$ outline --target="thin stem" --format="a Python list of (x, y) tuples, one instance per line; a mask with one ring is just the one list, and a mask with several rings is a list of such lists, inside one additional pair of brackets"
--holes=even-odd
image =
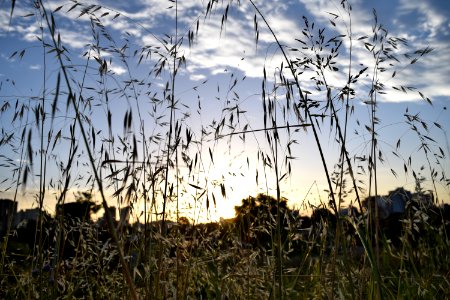
[(169, 129), (169, 133), (167, 147), (167, 155), (165, 175), (165, 183), (163, 197), (163, 204), (161, 229), (161, 233), (164, 237), (166, 234), (166, 228), (165, 223), (166, 215), (166, 205), (168, 200), (167, 193), (169, 182), (168, 183), (169, 169), (170, 155), (173, 127), (173, 123), (175, 119), (175, 86), (177, 71), (176, 62), (177, 58), (178, 36), (178, 1), (176, 0), (175, 3), (175, 44), (173, 48), (173, 69), (171, 86), (170, 103), (170, 112)]
[(332, 184), (325, 158), (320, 142), (316, 127), (314, 123), (307, 104), (307, 99), (304, 95), (297, 77), (293, 66), (277, 37), (269, 24), (264, 16), (256, 5), (253, 0), (249, 0), (252, 5), (259, 15), (263, 20), (270, 32), (283, 55), (284, 58), (288, 66), (295, 81), (295, 83), (299, 92), (301, 101), (305, 104), (305, 114), (311, 125), (316, 143), (318, 147), (319, 152), (324, 170), (327, 180), (328, 186), (330, 190), (329, 196), (336, 207), (336, 202)]
[(64, 63), (61, 56), (62, 52), (58, 47), (58, 45), (55, 39), (55, 28), (51, 27), (47, 12), (42, 1), (43, 0), (39, 0), (39, 3), (42, 8), (43, 13), (45, 17), (48, 28), (50, 28), (53, 45), (57, 52), (57, 57), (65, 79), (69, 94), (69, 99), (74, 107), (76, 118), (77, 119), (82, 136), (96, 182), (97, 182), (102, 201), (102, 205), (104, 209), (108, 224), (109, 230), (117, 247), (120, 261), (123, 269), (124, 275), (130, 289), (132, 299), (137, 300), (138, 298), (136, 291), (127, 262), (125, 260), (123, 251), (116, 232), (106, 199), (101, 179), (95, 165), (95, 160), (93, 156), (92, 151), (89, 146), (88, 138), (81, 120), (81, 115), (79, 111), (78, 105), (75, 100), (75, 95), (72, 90), (71, 83)]

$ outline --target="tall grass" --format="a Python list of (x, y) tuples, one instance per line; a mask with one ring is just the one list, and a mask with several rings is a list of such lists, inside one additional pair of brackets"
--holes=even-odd
[[(35, 243), (21, 255), (15, 247), (14, 232), (10, 227), (2, 242), (0, 298), (57, 298), (244, 298), (248, 299), (333, 298), (371, 299), (413, 297), (432, 298), (449, 290), (448, 270), (443, 267), (450, 263), (448, 234), (443, 210), (422, 206), (419, 199), (411, 200), (401, 221), (400, 245), (386, 238), (378, 205), (363, 207), (363, 194), (379, 198), (378, 177), (384, 151), (380, 144), (379, 96), (388, 92), (381, 73), (391, 71), (392, 77), (431, 52), (431, 48), (410, 50), (406, 39), (390, 37), (373, 13), (372, 33), (358, 38), (352, 32), (351, 6), (346, 0), (340, 3), (345, 16), (332, 14), (331, 24), (345, 28), (347, 35), (327, 33), (305, 17), (303, 29), (290, 47), (282, 44), (259, 6), (251, 0), (256, 48), (261, 30), (269, 31), (283, 60), (274, 71), (261, 65), (261, 121), (241, 124), (249, 119), (239, 98), (238, 87), (246, 82), (231, 73), (229, 86), (216, 88), (227, 92), (217, 99), (223, 109), (210, 124), (190, 124), (191, 113), (201, 120), (204, 114), (200, 92), (206, 81), (188, 91), (199, 96), (194, 110), (191, 99), (184, 99), (177, 80), (186, 64), (185, 46), (194, 47), (202, 19), (219, 17), (221, 29), (226, 27), (232, 8), (240, 3), (208, 1), (190, 28), (179, 28), (178, 1), (174, 0), (170, 9), (174, 15), (174, 29), (164, 37), (153, 36), (155, 45), (135, 46), (130, 34), (119, 42), (113, 38), (104, 22), (126, 17), (109, 8), (75, 1), (50, 10), (47, 2), (34, 2), (34, 17), (41, 27), (40, 46), (43, 53), (42, 94), (32, 101), (3, 106), (13, 117), (12, 124), (21, 130), (21, 137), (6, 127), (0, 145), (20, 154), (20, 163), (11, 167), (16, 175), (11, 183), (16, 195), (30, 183), (30, 177), (39, 176), (37, 202), (40, 213), (35, 234)], [(264, 197), (244, 199), (241, 207), (236, 207), (237, 219), (200, 225), (197, 219), (199, 207), (213, 208), (233, 188), (208, 177), (208, 173), (221, 158), (218, 153), (224, 141), (230, 149), (237, 139), (253, 138), (257, 146), (256, 182), (266, 184), (266, 196), (274, 189), (275, 206)], [(313, 134), (327, 186), (327, 201), (314, 210), (309, 228), (306, 220), (285, 207), (281, 182), (291, 176), (297, 139)], [(82, 188), (98, 196), (105, 213), (106, 229), (83, 220), (74, 223), (65, 215), (59, 213), (53, 221), (47, 220), (44, 208), (50, 190), (55, 190), (58, 206), (65, 203), (72, 188)], [(417, 115), (406, 113), (406, 124), (417, 137), (426, 160), (437, 205), (439, 200), (437, 184), (449, 184), (441, 162), (448, 155), (429, 134), (429, 125)], [(65, 47), (57, 21), (60, 12), (78, 14), (89, 19), (92, 41), (83, 55), (86, 65), (73, 65), (74, 54)], [(369, 112), (364, 154), (352, 153), (349, 137), (355, 103), (363, 97)], [(116, 226), (109, 208), (109, 197), (120, 207), (129, 206), (142, 224), (125, 227)], [(322, 137), (324, 130), (335, 137), (338, 153), (334, 169), (330, 168)], [(404, 162), (404, 171), (417, 179), (416, 194), (422, 196), (423, 168), (419, 174), (413, 162), (396, 151), (395, 155)], [(374, 60), (370, 66), (359, 66), (351, 52), (356, 45), (363, 45)], [(111, 69), (115, 61), (124, 65), (126, 80), (120, 81)], [(340, 212), (345, 201), (358, 207), (360, 213), (343, 216)], [(346, 81), (343, 86), (333, 86), (331, 77), (345, 72)], [(181, 217), (188, 197), (195, 214), (189, 218)], [(417, 92), (427, 103), (432, 101), (412, 87), (393, 87), (402, 92)], [(76, 256), (64, 257), (64, 243), (72, 243)], [(52, 160), (56, 162), (58, 178), (47, 178)], [(145, 76), (133, 74), (134, 64), (148, 70)], [(117, 105), (123, 106), (124, 117), (115, 115)], [(25, 56), (25, 51), (18, 50), (13, 56)], [(340, 59), (348, 60), (347, 67), (340, 66)], [(13, 0), (11, 8), (12, 23), (15, 4)], [(269, 245), (260, 241), (269, 236)], [(442, 128), (436, 121), (431, 126)]]

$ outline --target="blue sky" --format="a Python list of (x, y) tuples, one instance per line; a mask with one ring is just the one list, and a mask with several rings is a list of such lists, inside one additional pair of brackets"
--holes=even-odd
[[(322, 27), (327, 39), (340, 34), (343, 42), (336, 63), (337, 71), (324, 74), (334, 96), (346, 85), (350, 60), (350, 28), (352, 40), (352, 75), (368, 67), (354, 87), (356, 96), (350, 99), (355, 112), (349, 120), (348, 150), (358, 166), (357, 157), (367, 156), (370, 149), (370, 137), (365, 127), (369, 123), (370, 107), (363, 102), (368, 100), (375, 57), (363, 45), (371, 39), (375, 7), (378, 23), (389, 31), (389, 36), (408, 39), (408, 47), (400, 44), (396, 53), (400, 61), (396, 66), (383, 65), (387, 70), (377, 75), (387, 92), (377, 96), (379, 146), (384, 159), (378, 171), (379, 191), (384, 193), (398, 186), (414, 190), (413, 170), (429, 179), (431, 174), (417, 136), (406, 122), (405, 113), (418, 116), (430, 126), (420, 131), (437, 142), (429, 140), (431, 164), (438, 173), (450, 173), (448, 133), (450, 129), (450, 81), (450, 4), (445, 1), (351, 1), (351, 14), (337, 1), (257, 1), (256, 5), (264, 15), (291, 60), (308, 55), (307, 51), (291, 51), (304, 46), (294, 39), (305, 40), (303, 15), (307, 18), (315, 36)], [(178, 71), (175, 84), (176, 116), (183, 131), (190, 130), (196, 140), (203, 142), (185, 153), (193, 160), (198, 153), (202, 158), (197, 171), (189, 178), (185, 166), (180, 167), (182, 211), (188, 215), (197, 204), (195, 219), (230, 217), (242, 198), (260, 192), (275, 194), (274, 171), (262, 167), (258, 152), (271, 154), (263, 133), (246, 134), (245, 142), (237, 136), (214, 139), (213, 129), (222, 119), (227, 120), (221, 134), (263, 128), (261, 85), (265, 68), (268, 89), (276, 85), (283, 56), (260, 16), (256, 16), (259, 43), (255, 45), (255, 10), (248, 1), (221, 2), (215, 5), (212, 13), (205, 17), (208, 1), (189, 0), (178, 2), (178, 38), (184, 38), (177, 53), (185, 57), (185, 62)], [(92, 104), (84, 106), (87, 127), (97, 133), (96, 145), (90, 140), (98, 166), (103, 158), (99, 155), (102, 144), (106, 147), (109, 136), (107, 115), (110, 110), (115, 143), (110, 150), (123, 159), (119, 137), (124, 138), (123, 123), (125, 112), (133, 112), (132, 126), (141, 150), (142, 140), (139, 133), (139, 117), (143, 122), (146, 134), (146, 151), (157, 159), (165, 147), (170, 108), (164, 100), (164, 89), (171, 86), (171, 67), (168, 63), (158, 77), (153, 67), (159, 59), (168, 57), (163, 45), (169, 47), (176, 38), (174, 2), (158, 0), (121, 2), (113, 1), (81, 2), (71, 10), (75, 2), (63, 1), (44, 1), (45, 9), (54, 12), (56, 28), (67, 51), (65, 63), (70, 66), (69, 74), (76, 91)], [(43, 50), (40, 26), (44, 27), (43, 41), (51, 43), (49, 31), (32, 2), (17, 2), (12, 20), (9, 25), (10, 2), (3, 2), (0, 11), (0, 104), (10, 103), (1, 116), (2, 138), (16, 132), (10, 143), (1, 145), (2, 160), (0, 179), (3, 195), (11, 198), (17, 179), (11, 175), (20, 162), (30, 163), (18, 150), (22, 130), (31, 131), (35, 158), (26, 189), (19, 189), (19, 207), (33, 206), (34, 196), (39, 189), (39, 156), (40, 130), (32, 122), (41, 97), (45, 94), (46, 114), (50, 116), (50, 104), (54, 99), (57, 75), (60, 69), (54, 54)], [(281, 182), (282, 194), (290, 199), (290, 205), (300, 207), (303, 200), (316, 205), (325, 199), (326, 180), (311, 130), (282, 134), (280, 152), (292, 139), (292, 175)], [(67, 139), (74, 114), (61, 95), (55, 120), (46, 119), (44, 135), (51, 135), (46, 174), (46, 207), (51, 211), (62, 187), (60, 166), (67, 163), (70, 144)], [(75, 130), (79, 146), (69, 185), (69, 195), (92, 186), (91, 172), (79, 131)], [(327, 121), (321, 125), (320, 138), (330, 172), (338, 161), (339, 148), (335, 141), (335, 132)], [(311, 91), (311, 97), (320, 101), (325, 94), (315, 90), (312, 74), (307, 71), (299, 77), (302, 89)], [(29, 107), (22, 123), (13, 119), (16, 101)], [(442, 183), (437, 183), (438, 199), (449, 201), (449, 189)], [(411, 65), (415, 50), (430, 47), (434, 50)], [(97, 59), (107, 64), (107, 74), (100, 75)], [(439, 146), (446, 156), (437, 163), (431, 152), (440, 153)], [(393, 87), (408, 86), (418, 88), (405, 93)], [(283, 103), (284, 96), (282, 87), (273, 92)], [(406, 177), (402, 167), (410, 158), (412, 162)], [(112, 195), (121, 185), (110, 184), (107, 192)], [(337, 102), (341, 123), (345, 115), (342, 105)], [(298, 121), (292, 112), (286, 119), (292, 124)], [(368, 187), (368, 174), (357, 177)], [(433, 102), (433, 107), (421, 98), (419, 91)], [(195, 38), (191, 46), (188, 41), (189, 32), (194, 32)], [(222, 25), (221, 20), (228, 6), (227, 21)], [(62, 83), (60, 93), (67, 93), (67, 85)], [(226, 198), (222, 197), (221, 183), (226, 187)], [(101, 25), (92, 27), (91, 20), (97, 19)], [(89, 12), (80, 16), (82, 10), (91, 5)], [(432, 183), (427, 179), (425, 188), (432, 189)], [(344, 203), (354, 202), (350, 195)], [(141, 203), (134, 212), (140, 214)], [(102, 28), (111, 38), (102, 35)], [(62, 139), (55, 139), (60, 130)], [(217, 206), (212, 205), (213, 193)], [(161, 101), (156, 105), (152, 97)], [(211, 202), (208, 213), (206, 202)], [(255, 182), (257, 170), (259, 181)]]

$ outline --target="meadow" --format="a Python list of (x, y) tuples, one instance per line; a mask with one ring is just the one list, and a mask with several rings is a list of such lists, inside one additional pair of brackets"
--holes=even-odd
[[(171, 0), (167, 9), (174, 15), (173, 28), (163, 36), (153, 35), (150, 44), (139, 46), (128, 32), (118, 39), (107, 28), (125, 16), (107, 7), (75, 1), (58, 6), (44, 1), (34, 1), (27, 16), (16, 16), (16, 2), (11, 0), (10, 25), (18, 18), (35, 18), (39, 25), (38, 47), (14, 51), (9, 59), (22, 59), (31, 51), (41, 51), (44, 60), (42, 93), (29, 99), (5, 100), (1, 109), (2, 117), (11, 121), (12, 129), (3, 124), (0, 146), (2, 150), (2, 171), (12, 174), (6, 181), (16, 203), (22, 192), (34, 184), (36, 206), (40, 213), (35, 223), (13, 229), (13, 217), (1, 241), (0, 299), (302, 299), (321, 298), (368, 299), (430, 299), (450, 297), (450, 206), (444, 203), (449, 198), (448, 151), (431, 133), (444, 131), (438, 121), (423, 119), (420, 114), (405, 109), (402, 124), (387, 124), (393, 132), (397, 126), (414, 136), (417, 146), (412, 154), (400, 139), (385, 149), (379, 99), (390, 93), (416, 94), (427, 106), (432, 107), (432, 100), (409, 84), (389, 86), (385, 81), (400, 76), (403, 70), (434, 53), (430, 46), (414, 50), (404, 37), (391, 37), (373, 11), (371, 30), (361, 37), (352, 35), (352, 6), (345, 0), (339, 4), (341, 15), (329, 13), (329, 20), (335, 31), (318, 28), (313, 20), (302, 17), (303, 30), (291, 38), (294, 46), (284, 45), (257, 4), (251, 0), (244, 1), (254, 12), (247, 18), (252, 24), (255, 50), (269, 37), (281, 62), (273, 70), (262, 60), (257, 106), (238, 95), (244, 91), (247, 77), (232, 73), (227, 74), (228, 85), (211, 87), (206, 79), (186, 89), (182, 78), (190, 73), (188, 52), (193, 49), (207, 19), (217, 22), (221, 34), (227, 32), (232, 12), (241, 2), (206, 0), (188, 28), (179, 28), (179, 2)], [(307, 138), (311, 140), (319, 161), (313, 168), (323, 171), (325, 199), (318, 201), (303, 201), (300, 207), (291, 207), (284, 193), (284, 183), (296, 176), (294, 165)], [(70, 13), (89, 20), (89, 42), (81, 53), (74, 53), (64, 45), (64, 30), (60, 29), (58, 14)], [(220, 206), (234, 190), (245, 188), (244, 176), (262, 186), (261, 192), (245, 197), (234, 207), (235, 217), (212, 221), (199, 217)], [(232, 153), (237, 144), (246, 144), (252, 142), (252, 155), (243, 150), (238, 159), (249, 169), (216, 174), (213, 166), (222, 164), (222, 152)], [(378, 189), (379, 179), (387, 169), (391, 176), (412, 178), (414, 185), (410, 192), (384, 195)], [(128, 207), (134, 217), (132, 224), (117, 222), (110, 206)], [(85, 205), (82, 213), (75, 215), (63, 210), (74, 189), (76, 201)], [(205, 101), (200, 94), (208, 89), (218, 90), (214, 102)], [(355, 118), (360, 101), (368, 113), (366, 121)], [(371, 60), (358, 62), (355, 49), (366, 51)], [(49, 197), (56, 199), (55, 211), (50, 215), (45, 209)], [(353, 135), (361, 136), (361, 151), (355, 152)], [(90, 215), (99, 209), (105, 213), (101, 219), (93, 220)], [(207, 106), (218, 106), (219, 114), (211, 116)], [(145, 69), (145, 75), (135, 75), (135, 65)], [(336, 85), (335, 77), (344, 78), (342, 87)], [(399, 196), (401, 208), (394, 207)], [(323, 134), (332, 137), (324, 143)], [(119, 61), (122, 69), (113, 69)]]

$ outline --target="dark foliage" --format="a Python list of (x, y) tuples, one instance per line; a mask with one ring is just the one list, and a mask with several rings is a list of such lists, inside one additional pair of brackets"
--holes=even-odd
[(235, 206), (236, 217), (235, 222), (242, 242), (249, 245), (261, 247), (268, 250), (272, 245), (273, 239), (275, 235), (276, 225), (278, 214), (280, 215), (281, 232), (282, 242), (286, 239), (288, 232), (287, 226), (292, 212), (287, 206), (287, 199), (283, 198), (279, 202), (273, 197), (259, 193), (256, 198), (250, 196), (242, 200), (242, 206)]

